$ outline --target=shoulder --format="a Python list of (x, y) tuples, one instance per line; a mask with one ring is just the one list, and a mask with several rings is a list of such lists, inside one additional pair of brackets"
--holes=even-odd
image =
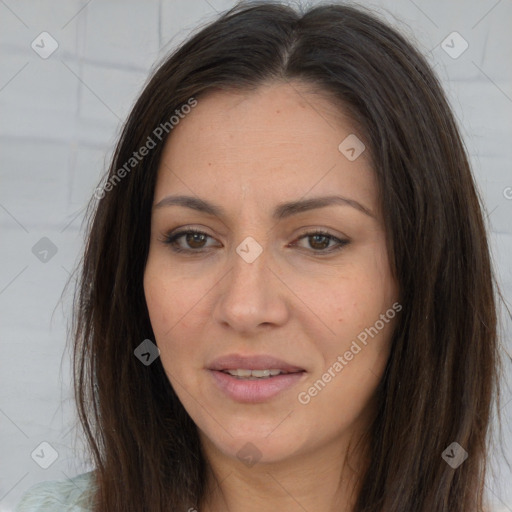
[(25, 492), (16, 507), (14, 512), (92, 512), (91, 503), (92, 492), (95, 486), (95, 471), (90, 471), (62, 481), (49, 481), (38, 483)]

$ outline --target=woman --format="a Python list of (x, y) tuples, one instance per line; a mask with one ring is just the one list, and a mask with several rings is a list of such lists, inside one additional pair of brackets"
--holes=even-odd
[(25, 496), (17, 511), (54, 510), (44, 496), (91, 511), (258, 511), (266, 509), (353, 512), (480, 512), (485, 509), (484, 483), (492, 402), (497, 393), (499, 369), (495, 283), (490, 262), (482, 211), (461, 138), (440, 85), (423, 57), (397, 32), (360, 8), (325, 4), (300, 13), (277, 3), (264, 2), (238, 6), (195, 34), (161, 65), (145, 88), (126, 122), (105, 181), (95, 194), (75, 311), (75, 366), (77, 406), (96, 470), (59, 484), (40, 484)]

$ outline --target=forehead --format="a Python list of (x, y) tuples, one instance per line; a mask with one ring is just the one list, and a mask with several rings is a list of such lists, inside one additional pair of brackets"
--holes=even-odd
[(176, 125), (166, 143), (160, 164), (155, 195), (155, 203), (171, 192), (217, 197), (222, 202), (232, 203), (238, 196), (262, 205), (276, 200), (295, 199), (308, 195), (342, 193), (366, 204), (373, 210), (376, 192), (373, 174), (366, 152), (352, 162), (340, 150), (338, 145), (348, 137), (355, 135), (355, 128), (334, 104), (321, 95), (314, 94), (300, 83), (278, 83), (265, 85), (250, 91), (216, 91), (199, 98), (197, 106)]

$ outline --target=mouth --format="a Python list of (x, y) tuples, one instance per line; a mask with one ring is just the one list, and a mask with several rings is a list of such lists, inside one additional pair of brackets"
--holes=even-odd
[(247, 377), (267, 377), (278, 374), (275, 372), (284, 373), (292, 373), (304, 371), (304, 368), (294, 365), (276, 357), (268, 355), (259, 355), (245, 356), (237, 354), (230, 354), (216, 359), (207, 365), (208, 369), (216, 371), (231, 372), (234, 376)]
[(222, 370), (223, 373), (226, 373), (238, 379), (251, 380), (256, 380), (267, 379), (281, 375), (287, 375), (293, 373), (299, 373), (304, 370), (300, 370), (295, 372), (289, 372), (278, 369), (266, 369), (262, 370), (246, 369), (238, 369), (234, 370)]
[(305, 369), (269, 355), (245, 356), (233, 354), (215, 360), (207, 367), (217, 387), (228, 397), (236, 402), (259, 403), (267, 401), (291, 388), (304, 378), (307, 373)]

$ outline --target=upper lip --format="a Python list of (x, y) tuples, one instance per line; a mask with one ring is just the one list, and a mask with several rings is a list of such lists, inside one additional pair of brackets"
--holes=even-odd
[(287, 373), (303, 371), (305, 370), (303, 368), (293, 365), (275, 357), (268, 355), (259, 355), (245, 356), (237, 354), (230, 354), (216, 359), (208, 365), (208, 369), (220, 371), (226, 370), (249, 369), (254, 370), (277, 369)]

